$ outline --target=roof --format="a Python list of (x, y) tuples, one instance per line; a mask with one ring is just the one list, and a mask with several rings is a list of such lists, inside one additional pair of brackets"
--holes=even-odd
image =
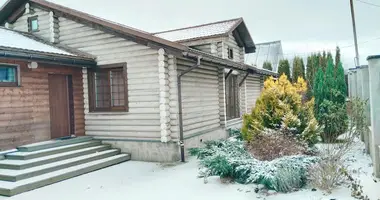
[(77, 55), (67, 51), (45, 43), (36, 40), (29, 37), (22, 33), (15, 31), (2, 27), (0, 27), (0, 57), (23, 58), (33, 60), (34, 58), (36, 59), (39, 57), (44, 56), (44, 60), (46, 61), (50, 58), (51, 61), (58, 60), (55, 58), (66, 58), (69, 60), (71, 59), (73, 63), (81, 61), (86, 61), (82, 64), (91, 64), (95, 63), (95, 60), (90, 58)]
[(244, 46), (246, 49), (246, 53), (251, 53), (255, 51), (255, 45), (244, 22), (242, 18), (236, 18), (238, 19), (233, 19), (222, 21), (205, 24), (166, 31), (161, 32), (153, 33), (153, 35), (164, 39), (176, 42), (184, 42), (196, 40), (203, 39), (218, 37), (223, 36), (227, 36), (231, 33), (234, 33), (234, 37), (240, 38), (237, 41), (240, 46)]
[(106, 29), (111, 29), (115, 32), (128, 36), (133, 41), (144, 42), (148, 47), (149, 45), (153, 46), (158, 44), (164, 47), (170, 48), (178, 50), (187, 50), (186, 46), (154, 36), (146, 32), (133, 28), (117, 23), (106, 20), (98, 17), (63, 6), (50, 2), (43, 0), (8, 0), (3, 6), (0, 10), (0, 24), (4, 24), (8, 18), (12, 15), (13, 12), (25, 3), (30, 2), (53, 10), (56, 15), (68, 15), (83, 21), (92, 23), (97, 25)]
[(57, 48), (37, 41), (23, 35), (22, 34), (12, 30), (1, 27), (0, 28), (0, 47), (4, 47), (21, 49), (39, 52), (67, 55), (71, 56), (75, 56), (75, 55), (63, 50)]
[(183, 28), (171, 30), (155, 33), (153, 35), (172, 41), (187, 41), (202, 38), (223, 35), (227, 33), (233, 28), (235, 27), (237, 23), (242, 19), (240, 17), (239, 19), (235, 19), (217, 22), (206, 24), (195, 26)]
[[(120, 24), (113, 22), (82, 12), (44, 0), (8, 0), (0, 10), (0, 24), (4, 24), (9, 18), (14, 19), (12, 15), (17, 14), (20, 9), (23, 9), (23, 5), (28, 2), (52, 10), (55, 15), (64, 17), (90, 24), (99, 29), (106, 32), (111, 32), (116, 35), (141, 44), (155, 48), (164, 48), (169, 53), (176, 55), (182, 54), (188, 52), (195, 52), (203, 57), (203, 60), (207, 60), (225, 65), (229, 67), (235, 67), (241, 70), (250, 70), (262, 74), (266, 74), (269, 72), (260, 70), (248, 65), (231, 61), (227, 59), (220, 58), (206, 53), (196, 51), (189, 47), (182, 44), (158, 37), (146, 32)], [(255, 52), (255, 45), (242, 18), (239, 18), (231, 28), (228, 33), (232, 33), (237, 39), (238, 44), (244, 45), (246, 52)], [(199, 25), (202, 26), (207, 26), (212, 24)], [(221, 22), (215, 22), (214, 25)], [(58, 56), (62, 54), (54, 54)]]

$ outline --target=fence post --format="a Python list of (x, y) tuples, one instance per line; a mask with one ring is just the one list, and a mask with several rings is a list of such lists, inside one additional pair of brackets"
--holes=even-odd
[(357, 67), (356, 68), (356, 81), (357, 97), (361, 99), (363, 99), (362, 92), (363, 88), (362, 87), (362, 71), (360, 66), (359, 66)]
[(369, 72), (368, 65), (363, 65), (361, 66), (361, 70), (362, 88), (362, 99), (366, 101), (367, 101), (367, 106), (365, 112), (366, 116), (368, 121), (367, 122), (369, 126), (371, 123), (370, 109), (369, 92)]
[(372, 156), (374, 165), (374, 173), (376, 177), (380, 177), (380, 159), (379, 155), (380, 135), (380, 56), (370, 56), (367, 58), (369, 65), (368, 67), (369, 71), (369, 85), (370, 93), (371, 115), (372, 135), (373, 149), (374, 151)]
[(357, 85), (356, 87), (357, 83), (356, 72), (356, 68), (352, 68), (350, 69), (349, 69), (351, 73), (350, 86), (350, 99), (352, 99), (356, 97), (357, 97)]

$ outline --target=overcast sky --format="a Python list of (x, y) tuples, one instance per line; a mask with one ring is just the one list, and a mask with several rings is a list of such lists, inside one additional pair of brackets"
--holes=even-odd
[[(253, 39), (255, 43), (277, 40), (281, 40), (285, 57), (292, 57), (296, 55), (306, 56), (310, 51), (325, 50), (334, 50), (336, 45), (342, 46), (342, 55), (345, 68), (353, 67), (355, 51), (353, 45), (353, 36), (350, 11), (349, 0), (229, 0), (50, 0), (53, 2), (95, 15), (113, 21), (148, 32), (155, 32), (169, 29), (178, 28), (234, 18), (243, 17)], [(366, 2), (379, 5), (379, 7), (373, 6), (354, 0), (360, 57), (361, 64), (367, 64), (366, 57), (371, 54), (380, 54), (380, 26), (379, 22), (380, 16), (380, 0), (361, 0)], [(1, 4), (6, 0), (0, 0)]]

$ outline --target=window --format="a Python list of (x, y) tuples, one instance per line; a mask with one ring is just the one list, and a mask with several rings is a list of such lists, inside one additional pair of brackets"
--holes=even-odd
[(32, 16), (34, 17), (29, 17), (28, 20), (28, 31), (31, 32), (35, 32), (39, 31), (38, 16)]
[(4, 65), (0, 64), (0, 86), (18, 86), (18, 67), (16, 66), (8, 65)]
[(233, 49), (229, 47), (228, 48), (228, 59), (233, 59), (234, 57), (233, 53)]
[(238, 118), (240, 117), (239, 112), (239, 102), (238, 95), (239, 97), (238, 91), (239, 91), (237, 75), (230, 74), (228, 78), (227, 77), (225, 85), (226, 95), (226, 114), (227, 120)]
[(106, 68), (101, 68), (93, 72), (89, 72), (89, 89), (90, 107), (91, 111), (127, 111), (128, 109), (127, 89), (126, 70), (126, 66), (120, 67), (120, 63), (117, 68), (115, 65), (109, 66), (103, 66)]

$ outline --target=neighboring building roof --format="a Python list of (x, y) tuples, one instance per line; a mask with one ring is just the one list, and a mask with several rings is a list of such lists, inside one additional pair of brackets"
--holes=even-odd
[(22, 58), (31, 60), (41, 58), (43, 57), (45, 61), (48, 61), (50, 56), (51, 61), (53, 61), (60, 57), (63, 58), (63, 57), (68, 58), (65, 60), (73, 63), (65, 63), (68, 64), (72, 64), (79, 63), (91, 65), (96, 64), (95, 60), (87, 57), (83, 57), (58, 48), (54, 46), (46, 44), (31, 38), (22, 33), (1, 27), (0, 28), (0, 57), (13, 58)]
[(272, 70), (273, 72), (277, 72), (279, 60), (283, 59), (283, 53), (281, 41), (274, 41), (270, 42), (260, 43), (256, 44), (256, 52), (251, 54), (247, 54), (245, 59), (245, 63), (255, 66), (258, 68), (262, 69), (263, 63), (267, 61), (271, 63), (272, 65)]
[(167, 40), (178, 42), (184, 42), (202, 39), (213, 38), (215, 37), (228, 36), (228, 34), (233, 33), (237, 34), (240, 39), (237, 41), (240, 46), (244, 46), (246, 49), (246, 53), (251, 53), (255, 51), (255, 45), (242, 18), (233, 19), (205, 24), (166, 31), (161, 32), (153, 33), (153, 35)]

